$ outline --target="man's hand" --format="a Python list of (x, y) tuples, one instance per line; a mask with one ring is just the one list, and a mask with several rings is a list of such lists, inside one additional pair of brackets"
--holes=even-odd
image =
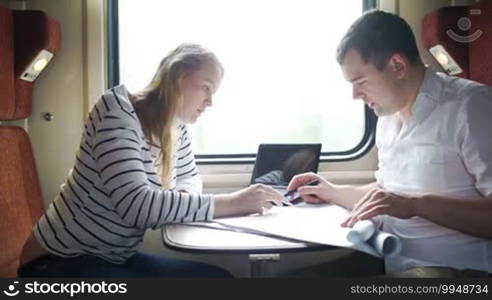
[[(302, 198), (308, 203), (328, 203), (332, 201), (335, 186), (327, 181), (318, 174), (310, 173), (305, 173), (294, 176), (287, 187), (287, 191), (291, 191), (297, 189)], [(317, 185), (306, 185), (310, 182), (313, 182), (314, 180), (318, 181)]]
[(389, 215), (397, 218), (406, 219), (416, 216), (416, 211), (415, 202), (416, 198), (398, 195), (389, 192), (382, 189), (377, 188), (371, 190), (355, 204), (349, 217), (340, 225), (346, 227), (352, 227), (357, 221), (369, 219), (379, 215)]

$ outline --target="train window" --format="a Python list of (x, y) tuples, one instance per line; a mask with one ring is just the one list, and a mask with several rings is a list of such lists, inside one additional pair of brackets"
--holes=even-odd
[(352, 22), (361, 15), (368, 1), (327, 1), (323, 0), (275, 1), (250, 0), (246, 1), (196, 0), (164, 1), (140, 0), (118, 0), (114, 6), (113, 28), (110, 32), (118, 61), (114, 69), (118, 74), (110, 84), (124, 83), (130, 91), (136, 91), (144, 87), (150, 80), (160, 60), (171, 50), (181, 43), (190, 42), (201, 44), (215, 53), (224, 66), (225, 74), (221, 86), (214, 98), (214, 104), (190, 129), (197, 158), (203, 162), (242, 161), (253, 158), (259, 143), (322, 143), (322, 158), (327, 159), (352, 159), (372, 146), (375, 120), (374, 115), (359, 101), (353, 101), (351, 87), (344, 79), (335, 58), (336, 46)]

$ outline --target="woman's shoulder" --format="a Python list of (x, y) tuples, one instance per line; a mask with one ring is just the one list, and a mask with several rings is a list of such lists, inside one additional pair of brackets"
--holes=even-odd
[(119, 85), (109, 89), (104, 92), (98, 101), (95, 106), (100, 110), (98, 112), (113, 115), (122, 115), (136, 119), (137, 117), (130, 99), (131, 95), (128, 91), (124, 85)]
[(101, 97), (101, 100), (105, 99), (108, 103), (107, 104), (117, 108), (131, 108), (131, 110), (133, 110), (133, 106), (130, 100), (131, 95), (127, 89), (125, 85), (117, 85), (105, 91)]

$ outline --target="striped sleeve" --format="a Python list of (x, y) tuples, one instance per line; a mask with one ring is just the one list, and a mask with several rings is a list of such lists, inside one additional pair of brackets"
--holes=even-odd
[(196, 165), (194, 155), (192, 149), (191, 140), (188, 134), (187, 129), (185, 125), (181, 125), (180, 128), (180, 143), (177, 150), (177, 156), (176, 167), (177, 171), (176, 176), (177, 183), (176, 184), (176, 189), (186, 191), (192, 193), (202, 193), (202, 181)]
[(176, 191), (153, 188), (145, 171), (143, 151), (147, 151), (141, 138), (135, 130), (139, 125), (137, 120), (128, 116), (121, 112), (117, 113), (119, 118), (103, 118), (96, 128), (93, 149), (96, 169), (99, 173), (102, 185), (118, 215), (132, 226), (138, 228), (156, 228), (168, 223), (210, 220), (213, 216), (214, 200), (212, 195), (204, 195), (183, 193)]

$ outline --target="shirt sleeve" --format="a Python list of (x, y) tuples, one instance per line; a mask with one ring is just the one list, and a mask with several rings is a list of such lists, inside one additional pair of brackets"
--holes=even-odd
[(492, 89), (488, 87), (482, 86), (468, 99), (464, 102), (461, 132), (461, 147), (464, 163), (469, 173), (475, 177), (475, 185), (477, 189), (484, 197), (488, 197), (492, 196), (492, 140), (491, 136), (492, 122), (492, 93)]
[(176, 190), (180, 190), (185, 191), (192, 193), (202, 193), (203, 185), (201, 177), (199, 173), (196, 165), (191, 143), (191, 139), (189, 137), (187, 129), (185, 125), (180, 125), (180, 132), (180, 143), (177, 150), (176, 171)]
[(97, 127), (93, 148), (96, 168), (100, 176), (101, 184), (108, 194), (112, 205), (119, 216), (134, 227), (139, 228), (156, 228), (167, 223), (172, 223), (209, 220), (213, 218), (214, 204), (214, 199), (212, 195), (205, 195), (184, 193), (174, 190), (166, 190), (153, 187), (150, 182), (144, 166), (144, 151), (148, 151), (135, 128), (138, 128), (139, 124), (135, 115), (131, 116), (122, 114), (113, 114), (112, 118), (104, 118)]

